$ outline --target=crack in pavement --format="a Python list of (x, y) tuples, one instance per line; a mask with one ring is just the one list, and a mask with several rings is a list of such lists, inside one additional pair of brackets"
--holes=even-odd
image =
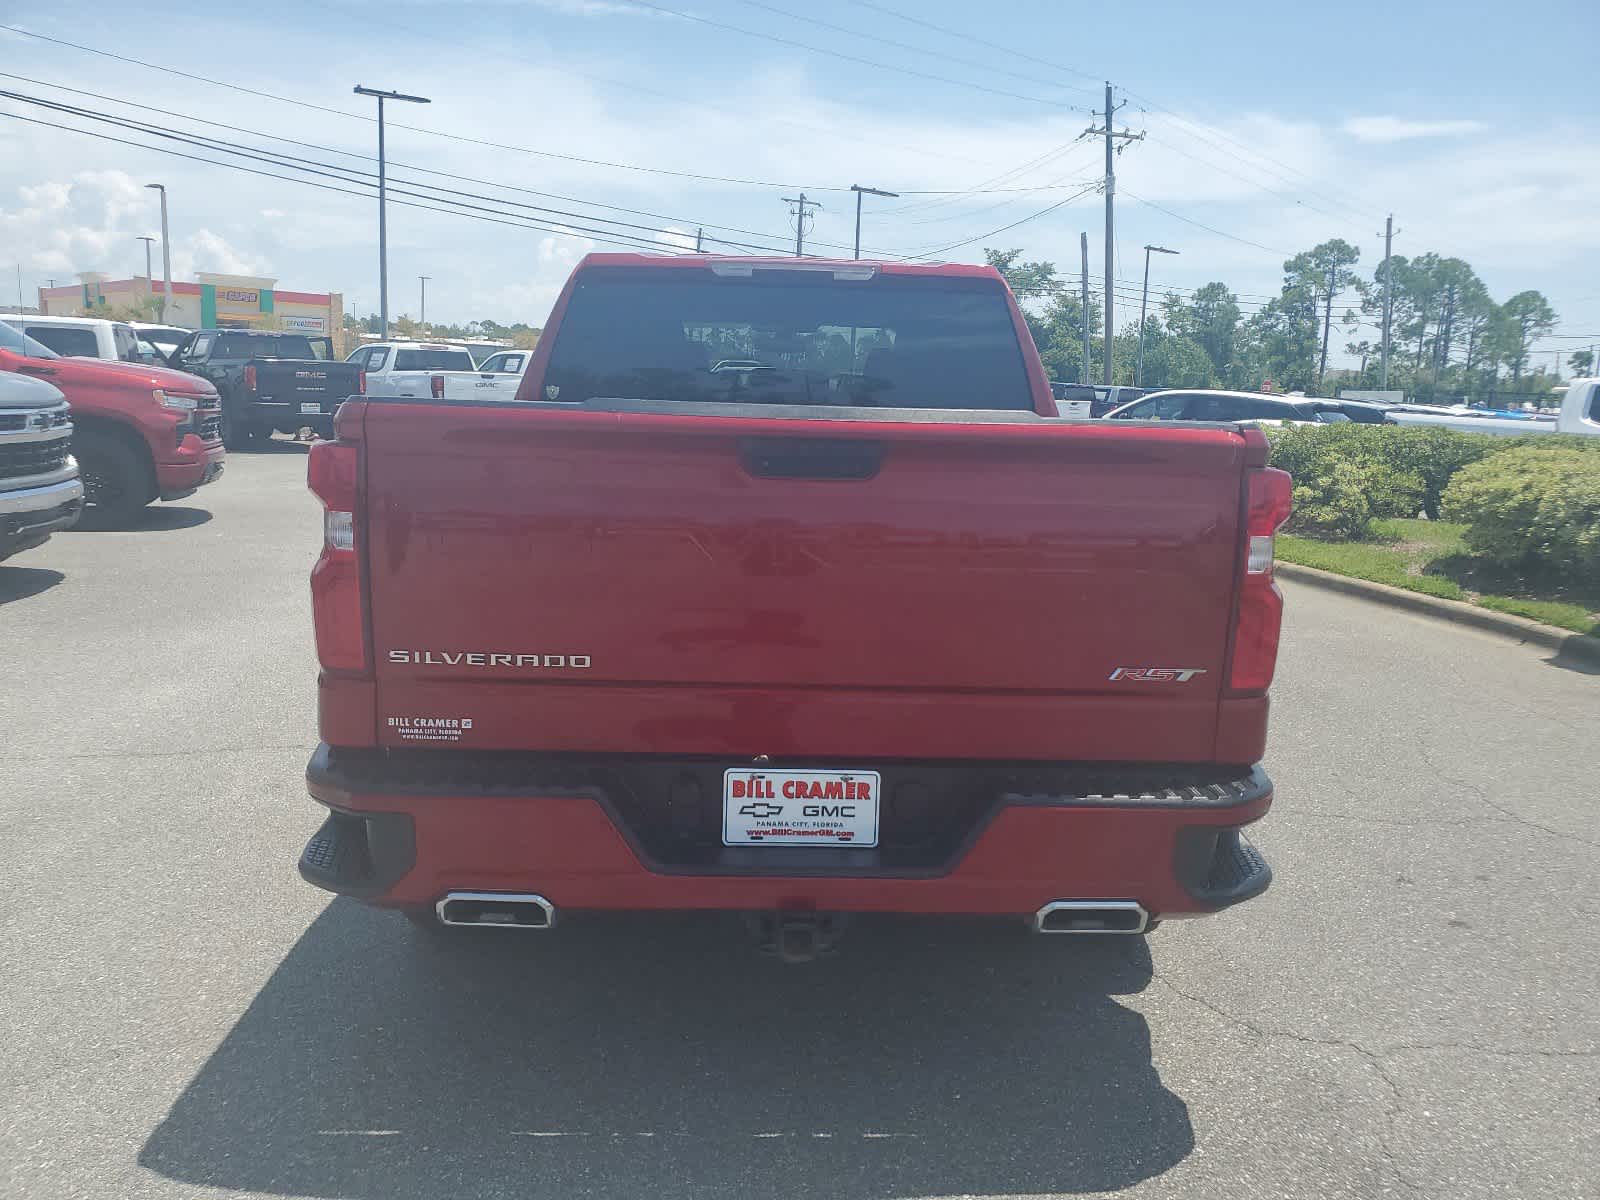
[[(1462, 1041), (1401, 1043), (1376, 1049), (1347, 1038), (1320, 1037), (1289, 1030), (1270, 1028), (1230, 1011), (1215, 1001), (1181, 987), (1160, 970), (1152, 970), (1152, 977), (1173, 995), (1210, 1012), (1217, 1017), (1261, 1040), (1281, 1039), (1317, 1046), (1352, 1051), (1368, 1064), (1389, 1090), (1392, 1100), (1383, 1115), (1385, 1127), (1392, 1130), (1394, 1123), (1406, 1109), (1403, 1091), (1383, 1059), (1410, 1052), (1426, 1053), (1459, 1050), (1506, 1057), (1533, 1059), (1600, 1057), (1600, 1048), (1575, 1050), (1513, 1050)], [(1385, 1132), (1377, 1135), (1378, 1146), (1387, 1167), (1399, 1183), (1416, 1195), (1431, 1195), (1428, 1190), (1405, 1173)]]
[(1463, 789), (1483, 804), (1515, 822), (1540, 831), (1560, 840), (1573, 842), (1599, 848), (1600, 843), (1579, 835), (1555, 829), (1528, 818), (1491, 800), (1482, 785), (1469, 780), (1459, 779), (1445, 773), (1425, 743), (1419, 740), (1414, 747), (1422, 762), (1444, 782)]

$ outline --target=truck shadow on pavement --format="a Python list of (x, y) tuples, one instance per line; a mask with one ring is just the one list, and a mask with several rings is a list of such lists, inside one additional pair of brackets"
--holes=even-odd
[(140, 509), (129, 518), (108, 518), (101, 515), (92, 507), (85, 510), (74, 530), (89, 532), (139, 533), (171, 531), (193, 528), (209, 522), (214, 518), (209, 510), (190, 506), (168, 504), (152, 505)]
[(20, 566), (11, 566), (0, 564), (0, 605), (29, 598), (39, 594), (60, 583), (65, 579), (65, 575), (58, 570)]
[(396, 917), (337, 900), (314, 922), (141, 1149), (140, 1165), (183, 1183), (283, 1195), (398, 1200), (449, 1197), (823, 1197), (858, 1200), (927, 1195), (1117, 1191), (1170, 1169), (1194, 1148), (1187, 1106), (1158, 1079), (1146, 1020), (1111, 997), (1143, 990), (1153, 970), (1142, 940), (1036, 938), (1012, 926), (860, 922), (850, 930), (836, 956), (798, 968), (760, 957), (731, 918), (573, 918), (548, 935), (474, 930), (456, 944), (433, 944)]

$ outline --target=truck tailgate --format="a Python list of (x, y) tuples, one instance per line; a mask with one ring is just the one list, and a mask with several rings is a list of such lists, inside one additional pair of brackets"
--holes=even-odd
[(1237, 573), (1245, 442), (1233, 428), (1167, 428), (892, 413), (870, 421), (636, 411), (369, 404), (365, 418), (366, 535), (380, 743), (436, 739), (481, 748), (680, 753), (961, 757), (966, 751), (1042, 759), (1202, 760), (1211, 757)]
[(332, 413), (339, 403), (358, 390), (359, 370), (354, 364), (319, 360), (282, 360), (258, 359), (253, 361), (256, 378), (256, 396), (259, 401), (271, 403), (320, 403), (326, 412)]

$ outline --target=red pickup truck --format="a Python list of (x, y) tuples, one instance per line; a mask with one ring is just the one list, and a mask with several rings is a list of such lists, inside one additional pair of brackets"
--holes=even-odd
[(136, 363), (63, 356), (0, 322), (0, 369), (44, 380), (66, 394), (74, 429), (72, 447), (81, 472), (84, 502), (102, 523), (123, 523), (151, 501), (180, 499), (220, 477), (225, 455), (220, 433), (220, 407), (216, 389), (206, 380), (174, 370)]
[(1205, 914), (1261, 893), (1271, 871), (1239, 830), (1268, 811), (1272, 788), (1261, 767), (1282, 603), (1272, 575), (1273, 532), (1289, 514), (1290, 486), (1258, 430), (1231, 425), (1061, 420), (1020, 310), (996, 271), (969, 266), (593, 254), (568, 281), (514, 402), (347, 401), (332, 440), (311, 449), (308, 482), (325, 507), (325, 545), (312, 573), (322, 743), (307, 769), (310, 794), (330, 811), (299, 862), (309, 882), (438, 924), (546, 929), (562, 910), (730, 909), (750, 914), (785, 957), (806, 957), (833, 937), (838, 913), (882, 912), (1024, 916), (1038, 932), (1141, 934), (1161, 918)]

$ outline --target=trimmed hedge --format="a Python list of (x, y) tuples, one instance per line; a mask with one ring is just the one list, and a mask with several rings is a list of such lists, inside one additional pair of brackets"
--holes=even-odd
[(1600, 455), (1573, 448), (1520, 445), (1461, 469), (1452, 480), (1444, 494), (1443, 511), (1447, 518), (1467, 525), (1466, 545), (1485, 559), (1529, 573), (1600, 582)]

